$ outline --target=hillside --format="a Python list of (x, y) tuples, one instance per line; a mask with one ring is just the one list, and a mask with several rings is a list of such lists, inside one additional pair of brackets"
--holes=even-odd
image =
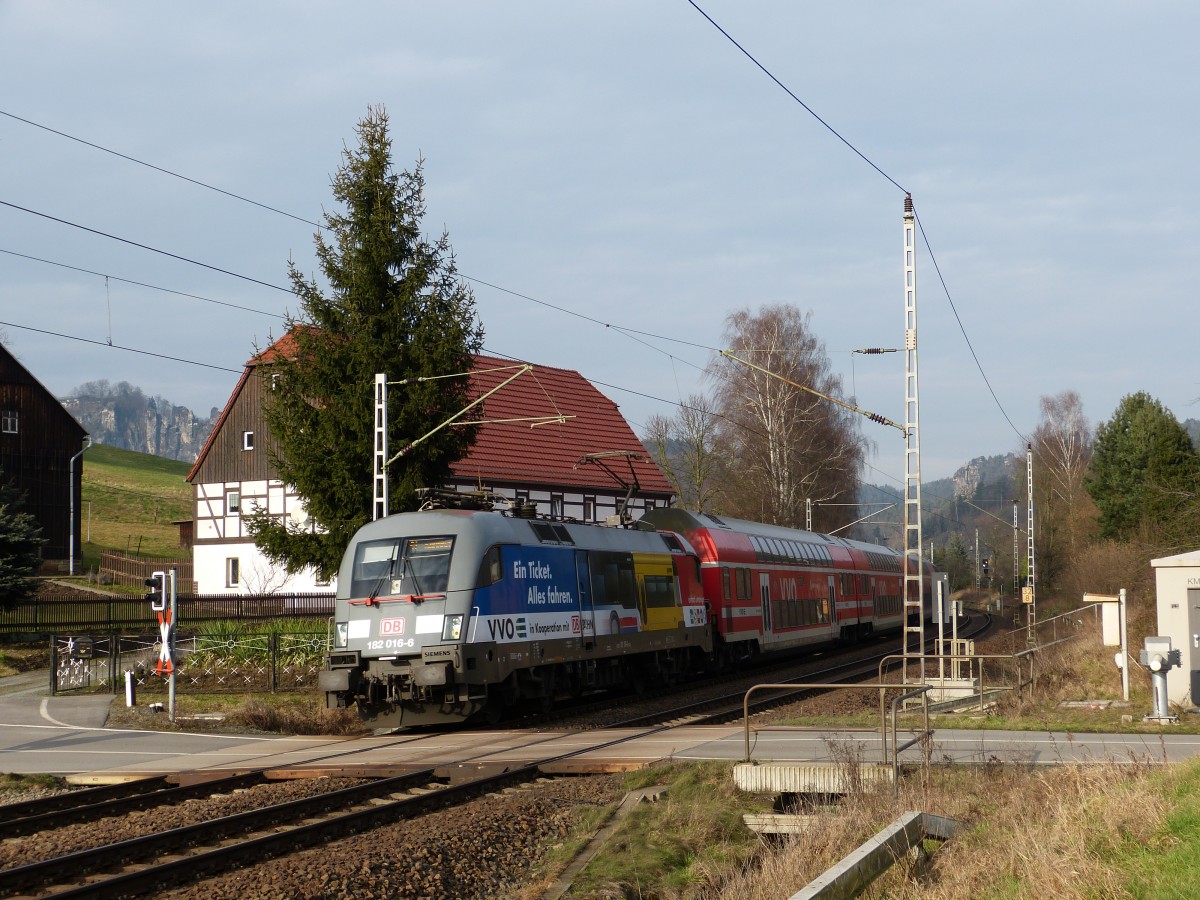
[(95, 443), (190, 463), (195, 461), (219, 414), (215, 406), (207, 417), (200, 417), (186, 407), (175, 405), (161, 397), (148, 397), (141, 389), (126, 382), (113, 385), (104, 380), (83, 384), (62, 400), (64, 406), (88, 432)]
[(83, 455), (81, 527), (85, 569), (97, 566), (100, 551), (109, 549), (149, 556), (180, 556), (178, 520), (191, 520), (192, 487), (184, 480), (190, 466), (186, 463), (94, 443)]
[[(995, 535), (997, 528), (1011, 521), (1011, 504), (1014, 488), (1013, 467), (1024, 462), (1011, 454), (975, 458), (958, 469), (952, 477), (922, 483), (923, 527), (924, 543), (944, 547), (953, 534), (968, 535), (975, 527), (980, 530), (981, 540), (999, 543)], [(879, 523), (869, 522), (856, 526), (855, 537), (901, 549), (902, 545), (901, 529), (895, 524), (903, 521), (902, 490), (898, 487), (865, 484), (860, 487), (858, 499), (861, 504), (896, 503), (896, 508), (879, 515)], [(862, 515), (879, 507), (863, 505)]]

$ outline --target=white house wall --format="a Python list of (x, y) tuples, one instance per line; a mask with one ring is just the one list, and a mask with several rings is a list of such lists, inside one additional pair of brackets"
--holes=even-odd
[[(193, 550), (193, 571), (197, 594), (240, 594), (309, 592), (330, 593), (336, 589), (332, 582), (320, 582), (312, 569), (291, 576), (269, 561), (250, 538), (242, 515), (264, 507), (271, 515), (288, 518), (299, 525), (309, 521), (301, 498), (276, 479), (218, 483), (196, 483), (195, 488), (195, 532)], [(227, 499), (233, 491), (239, 494), (239, 509), (236, 513), (228, 508)], [(237, 584), (230, 583), (231, 560), (237, 559)]]

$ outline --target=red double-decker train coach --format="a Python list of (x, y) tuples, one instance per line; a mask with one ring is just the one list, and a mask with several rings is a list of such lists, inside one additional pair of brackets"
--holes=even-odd
[[(891, 548), (840, 537), (676, 509), (648, 510), (640, 526), (682, 534), (696, 551), (701, 562), (703, 585), (718, 639), (717, 653), (735, 659), (814, 644), (857, 639), (873, 633), (899, 630), (903, 623), (904, 555)], [(922, 614), (928, 619), (932, 604), (932, 565), (922, 562)]]

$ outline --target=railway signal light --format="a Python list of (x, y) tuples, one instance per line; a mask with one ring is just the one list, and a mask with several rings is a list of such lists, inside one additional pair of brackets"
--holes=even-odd
[(166, 610), (168, 601), (167, 588), (167, 574), (163, 571), (155, 571), (150, 578), (145, 580), (145, 585), (151, 590), (145, 595), (145, 599), (150, 601), (152, 610), (160, 612)]
[(989, 572), (989, 559), (985, 557), (982, 561), (982, 571), (984, 576), (987, 576)]

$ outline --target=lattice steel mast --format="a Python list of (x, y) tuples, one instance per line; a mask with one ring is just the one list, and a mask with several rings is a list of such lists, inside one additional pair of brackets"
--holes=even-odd
[[(922, 557), (922, 530), (918, 385), (916, 278), (915, 255), (915, 215), (910, 193), (905, 197), (903, 223), (905, 322), (905, 470), (904, 499), (905, 572), (903, 591), (903, 607), (905, 618), (903, 656), (903, 682), (923, 684), (925, 680)], [(915, 648), (910, 642), (915, 637)]]

